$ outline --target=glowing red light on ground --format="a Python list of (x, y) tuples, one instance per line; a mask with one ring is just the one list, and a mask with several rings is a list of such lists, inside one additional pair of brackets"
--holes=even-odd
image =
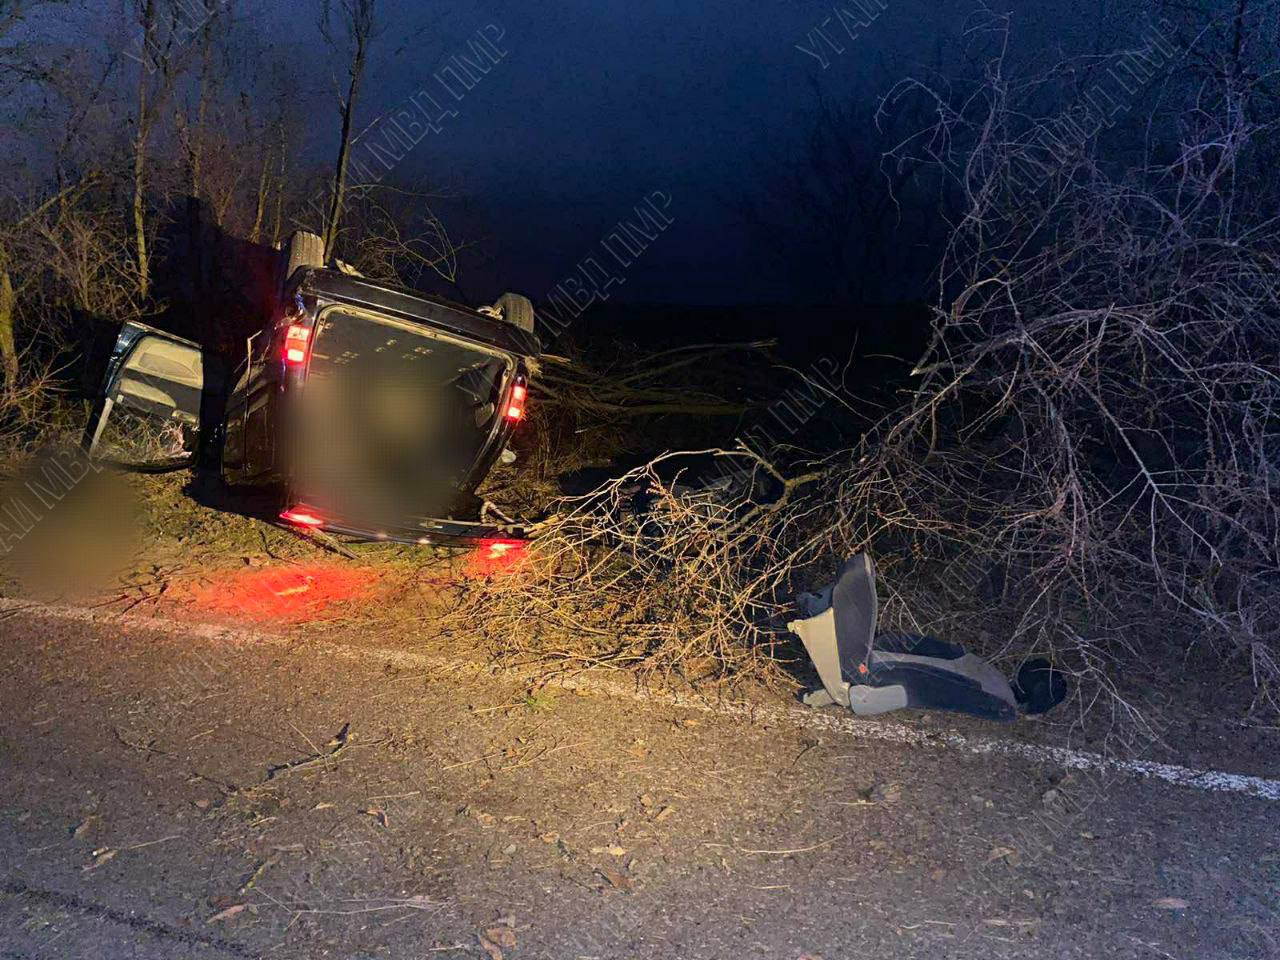
[(487, 576), (508, 570), (524, 556), (527, 545), (526, 541), (503, 539), (490, 539), (481, 542), (472, 555), (468, 571), (471, 576)]
[(308, 527), (318, 527), (323, 525), (325, 521), (307, 508), (303, 507), (295, 507), (284, 511), (280, 514), (280, 518), (290, 523)]
[(188, 588), (189, 599), (200, 612), (237, 620), (248, 620), (265, 623), (291, 623), (304, 622), (325, 616), (333, 606), (360, 601), (368, 602), (374, 599), (379, 577), (375, 570), (316, 564), (282, 567), (275, 566), (258, 569), (214, 571)]

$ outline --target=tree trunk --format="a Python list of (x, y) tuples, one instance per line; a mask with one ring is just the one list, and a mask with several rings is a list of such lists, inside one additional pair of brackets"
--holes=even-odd
[(288, 138), (283, 114), (275, 121), (275, 131), (276, 139), (275, 150), (276, 164), (274, 178), (274, 195), (271, 199), (271, 229), (270, 242), (273, 247), (279, 247), (283, 225), (283, 214), (286, 186), (286, 175), (288, 171)]
[(137, 283), (139, 295), (144, 299), (148, 297), (150, 292), (150, 270), (149, 255), (145, 232), (145, 160), (146, 138), (141, 129), (135, 141), (132, 214), (135, 237), (135, 248), (138, 276)]
[[(147, 92), (148, 74), (146, 63), (139, 66), (138, 106), (134, 142), (132, 217), (135, 237), (135, 251), (138, 274), (137, 286), (140, 297), (146, 299), (150, 292), (150, 265), (145, 230), (146, 152), (150, 127), (149, 108)], [(146, 0), (142, 10), (144, 39), (143, 50), (150, 51), (155, 49), (156, 14), (155, 0)]]
[(11, 279), (7, 266), (0, 266), (0, 367), (3, 371), (5, 389), (10, 391), (16, 388), (19, 374), (19, 365), (15, 342), (14, 321), (16, 298)]
[(324, 230), (324, 256), (327, 263), (334, 255), (345, 198), (346, 178), (349, 161), (351, 130), (364, 65), (366, 37), (357, 33), (356, 44), (351, 67), (349, 91), (342, 108), (342, 120), (339, 149), (332, 189), (331, 202)]
[(206, 81), (203, 68), (200, 80), (195, 119), (188, 137), (188, 158), (190, 173), (190, 192), (193, 197), (200, 200), (202, 191), (203, 159), (203, 140), (206, 112)]
[(266, 209), (270, 183), (269, 173), (272, 156), (270, 149), (264, 153), (258, 185), (256, 193), (254, 219), (248, 238), (250, 242), (257, 243), (259, 240)]
[(203, 187), (203, 152), (208, 106), (213, 85), (213, 54), (214, 50), (213, 35), (218, 15), (218, 0), (204, 0), (202, 12), (204, 18), (200, 33), (200, 69), (197, 82), (197, 101), (193, 129), (188, 141), (191, 192), (194, 197), (201, 198)]

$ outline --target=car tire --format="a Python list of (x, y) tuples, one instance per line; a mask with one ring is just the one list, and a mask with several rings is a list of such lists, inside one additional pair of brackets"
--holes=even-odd
[(295, 231), (288, 239), (284, 248), (285, 266), (283, 281), (286, 286), (298, 268), (322, 267), (324, 263), (324, 240), (318, 235), (305, 231)]
[(533, 305), (528, 298), (515, 293), (506, 292), (493, 304), (494, 308), (501, 311), (504, 320), (530, 333), (534, 333), (535, 317)]

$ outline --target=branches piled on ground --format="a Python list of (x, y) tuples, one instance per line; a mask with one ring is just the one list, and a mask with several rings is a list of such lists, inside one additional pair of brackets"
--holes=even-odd
[(785, 595), (789, 570), (788, 549), (795, 497), (821, 476), (817, 472), (786, 478), (756, 454), (741, 447), (666, 454), (607, 483), (588, 496), (563, 500), (558, 515), (521, 563), (480, 588), (455, 615), (508, 654), (526, 654), (587, 665), (636, 666), (688, 677), (721, 676), (761, 664), (772, 653), (771, 624), (782, 607), (775, 598)]
[(1139, 136), (1101, 140), (1099, 129), (1073, 143), (1035, 104), (1065, 101), (1046, 81), (1015, 85), (997, 55), (968, 96), (911, 83), (898, 92), (931, 97), (939, 122), (898, 148), (942, 173), (958, 214), (941, 271), (934, 336), (907, 401), (868, 432), (856, 449), (833, 454), (779, 501), (707, 507), (647, 478), (658, 493), (659, 512), (622, 523), (617, 512), (627, 487), (614, 484), (579, 505), (539, 553), (543, 565), (486, 598), (482, 616), (517, 637), (531, 623), (545, 622), (594, 637), (611, 656), (667, 665), (698, 656), (732, 669), (759, 653), (752, 645), (772, 637), (789, 592), (815, 585), (818, 568), (868, 548), (881, 564), (885, 625), (941, 633), (1006, 661), (1044, 652), (1115, 694), (1113, 665), (1135, 654), (1177, 670), (1184, 648), (1202, 642), (1246, 665), (1264, 699), (1273, 698), (1280, 671), (1280, 223), (1273, 219), (1277, 196), (1274, 124), (1229, 70), (1187, 89), (1193, 112), (1151, 113)]
[(680, 425), (684, 443), (698, 444), (700, 436), (723, 436), (725, 422), (743, 414), (752, 398), (746, 395), (742, 385), (757, 380), (759, 370), (768, 366), (769, 341), (721, 344), (696, 344), (655, 352), (617, 343), (613, 352), (567, 348), (556, 354), (544, 354), (530, 386), (533, 396), (528, 421), (513, 441), (521, 457), (516, 469), (499, 468), (482, 493), (508, 511), (528, 516), (559, 493), (559, 479), (575, 472), (628, 460), (633, 463), (640, 459), (636, 452), (672, 446), (669, 437), (673, 417)]
[(1244, 110), (1241, 90), (1208, 85), (1194, 92), (1201, 108), (1186, 121), (1152, 115), (1141, 161), (1126, 166), (1101, 159), (1096, 138), (1072, 142), (1042, 135), (1054, 118), (1029, 116), (1020, 106), (1044, 87), (1016, 88), (996, 60), (982, 89), (900, 150), (923, 156), (944, 171), (964, 203), (944, 261), (935, 340), (917, 370), (919, 385), (906, 409), (881, 425), (831, 477), (825, 495), (841, 505), (831, 542), (872, 545), (900, 561), (891, 573), (902, 595), (888, 611), (905, 625), (950, 627), (970, 637), (997, 623), (1011, 652), (1049, 649), (1105, 683), (1109, 660), (1126, 651), (1158, 656), (1205, 639), (1244, 657), (1264, 694), (1280, 679), (1276, 587), (1280, 582), (1280, 520), (1274, 495), (1280, 451), (1280, 224), (1271, 219), (1275, 186), (1259, 176), (1273, 125)]

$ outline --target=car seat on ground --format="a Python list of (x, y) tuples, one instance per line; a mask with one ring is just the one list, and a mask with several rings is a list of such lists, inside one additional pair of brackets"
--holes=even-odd
[(816, 593), (801, 594), (796, 601), (805, 618), (787, 624), (801, 639), (818, 672), (823, 687), (806, 695), (803, 701), (812, 706), (839, 704), (861, 715), (873, 715), (904, 708), (951, 711), (999, 721), (1014, 720), (1020, 708), (1025, 713), (1042, 713), (1065, 698), (1066, 682), (1044, 659), (1025, 662), (1013, 686), (994, 666), (958, 645), (919, 634), (876, 634), (878, 610), (874, 568), (869, 554), (858, 554), (845, 565), (834, 584)]

